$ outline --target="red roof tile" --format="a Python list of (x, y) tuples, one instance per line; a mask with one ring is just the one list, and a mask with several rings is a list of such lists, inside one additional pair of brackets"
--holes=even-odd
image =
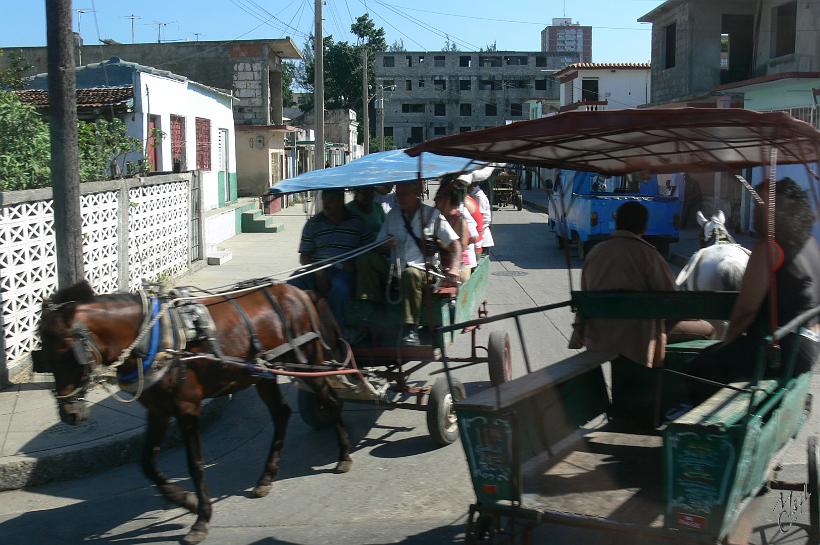
[[(122, 87), (94, 88), (80, 89), (76, 89), (77, 103), (78, 109), (83, 108), (95, 108), (113, 106), (124, 106), (127, 101), (133, 98), (133, 86), (124, 86)], [(38, 108), (48, 108), (48, 91), (44, 90), (22, 90), (16, 92), (21, 100)]]

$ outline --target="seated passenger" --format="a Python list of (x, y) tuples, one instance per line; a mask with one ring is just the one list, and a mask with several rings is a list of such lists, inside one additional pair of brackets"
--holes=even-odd
[(386, 185), (375, 186), (376, 193), (374, 201), (381, 206), (386, 215), (392, 208), (396, 208), (398, 205), (396, 198), (396, 193), (394, 189), (394, 184), (386, 184)]
[[(760, 338), (771, 333), (770, 304), (770, 260), (767, 236), (768, 184), (764, 183), (755, 188), (764, 201), (763, 205), (755, 207), (755, 228), (761, 239), (755, 245), (749, 258), (739, 295), (732, 313), (724, 342), (702, 353), (692, 364), (692, 374), (725, 383), (752, 378), (754, 371), (756, 351), (760, 349)], [(815, 218), (806, 192), (791, 179), (785, 178), (775, 183), (775, 248), (776, 326), (780, 327), (805, 312), (820, 305), (820, 251), (816, 240), (812, 235), (812, 228)], [(815, 317), (798, 333), (789, 334), (780, 341), (781, 366), (767, 369), (763, 376), (779, 376), (785, 371), (786, 357), (795, 354), (795, 375), (810, 371), (820, 356), (820, 321)], [(698, 397), (708, 396), (715, 389), (708, 387), (693, 388)]]
[[(398, 206), (388, 213), (377, 239), (385, 241), (392, 254), (391, 261), (398, 260), (406, 335), (402, 340), (403, 344), (419, 345), (418, 331), (422, 309), (423, 292), (427, 277), (425, 270), (425, 261), (433, 262), (440, 251), (446, 252), (444, 262), (454, 264), (446, 272), (448, 279), (453, 282), (459, 280), (458, 259), (452, 260), (452, 255), (461, 256), (461, 247), (457, 235), (436, 209), (420, 202), (424, 184), (420, 182), (397, 185), (396, 195)], [(357, 296), (371, 301), (384, 301), (389, 264), (382, 258), (378, 265), (374, 261), (368, 266), (359, 266), (357, 278)]]
[(346, 204), (347, 210), (354, 215), (359, 216), (364, 222), (368, 230), (375, 236), (380, 230), (385, 218), (385, 213), (382, 207), (378, 204), (374, 202), (375, 191), (373, 187), (363, 187), (354, 189), (354, 200)]
[(436, 207), (442, 214), (459, 237), (462, 250), (460, 269), (460, 278), (465, 282), (469, 277), (472, 269), (476, 266), (475, 242), (478, 236), (477, 227), (475, 221), (464, 205), (464, 199), (466, 192), (466, 187), (452, 181), (443, 181), (440, 186), (435, 196)]
[[(344, 206), (344, 190), (322, 190), (323, 211), (310, 218), (304, 226), (299, 246), (300, 264), (305, 265), (333, 258), (344, 253), (370, 243), (374, 238), (361, 218), (350, 213)], [(352, 296), (355, 268), (352, 261), (347, 261), (316, 272), (289, 280), (289, 283), (306, 290), (314, 290), (328, 298), (328, 302), (336, 318), (343, 326), (345, 315), (344, 310)]]
[(469, 194), (477, 200), (479, 204), (480, 210), (483, 220), (483, 228), (481, 233), (482, 239), (482, 253), (489, 256), (494, 245), (494, 241), (492, 235), (490, 227), (492, 220), (492, 215), (491, 206), (489, 200), (477, 182), (472, 182), (469, 188)]
[[(676, 289), (674, 279), (667, 263), (656, 249), (642, 238), (647, 226), (649, 217), (647, 208), (638, 202), (627, 202), (618, 208), (615, 215), (616, 229), (610, 238), (596, 245), (587, 256), (582, 270), (581, 289), (587, 291), (621, 290), (630, 291), (672, 291)], [(666, 339), (666, 325), (664, 320), (648, 319), (591, 319), (584, 321), (576, 319), (570, 348), (585, 346), (590, 350), (618, 353), (619, 357), (612, 361), (612, 407), (611, 416), (625, 416), (624, 403), (630, 402), (629, 381), (636, 373), (646, 374), (649, 380), (651, 372), (641, 373), (636, 364), (650, 368), (661, 367), (664, 359)], [(650, 422), (653, 414), (634, 415), (636, 421)]]

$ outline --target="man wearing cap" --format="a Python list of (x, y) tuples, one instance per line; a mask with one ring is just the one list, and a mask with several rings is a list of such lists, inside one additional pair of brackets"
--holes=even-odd
[[(427, 280), (426, 265), (436, 261), (436, 253), (446, 252), (449, 259), (441, 260), (451, 266), (445, 273), (449, 281), (458, 282), (461, 257), (461, 247), (456, 233), (438, 210), (421, 202), (423, 182), (397, 184), (396, 193), (397, 207), (390, 210), (376, 239), (384, 241), (390, 250), (392, 259), (397, 259), (401, 278), (401, 292), (406, 333), (401, 343), (408, 345), (418, 345), (424, 287)], [(357, 278), (358, 296), (362, 299), (380, 302), (384, 300), (387, 272), (379, 267), (360, 267)]]

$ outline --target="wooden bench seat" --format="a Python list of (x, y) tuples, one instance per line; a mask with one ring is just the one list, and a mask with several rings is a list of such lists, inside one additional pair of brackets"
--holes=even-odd
[[(716, 426), (730, 427), (740, 421), (746, 414), (749, 408), (750, 392), (741, 392), (728, 388), (722, 388), (699, 405), (676, 419), (672, 422), (677, 425)], [(755, 392), (754, 406), (759, 405), (770, 394), (775, 390), (778, 384), (777, 380), (763, 380), (756, 385), (759, 390)], [(736, 382), (729, 384), (736, 388), (745, 388), (750, 384), (746, 382)]]
[(520, 377), (494, 388), (490, 388), (457, 403), (457, 408), (467, 408), (474, 410), (496, 411), (508, 408), (522, 401), (537, 395), (545, 390), (556, 387), (578, 376), (595, 369), (615, 358), (617, 354), (605, 352), (584, 351), (527, 375)]

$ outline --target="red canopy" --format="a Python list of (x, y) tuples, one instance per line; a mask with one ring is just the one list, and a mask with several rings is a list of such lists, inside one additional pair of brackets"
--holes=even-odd
[(601, 111), (573, 111), (549, 117), (434, 139), (407, 150), (408, 155), (415, 156), (422, 152), (473, 158), (481, 160), (599, 172), (610, 176), (646, 170), (655, 173), (670, 173), (692, 171), (721, 171), (768, 164), (772, 147), (777, 148), (777, 164), (816, 162), (820, 156), (820, 133), (814, 127), (783, 112), (761, 112), (739, 109), (680, 108), (676, 109), (632, 109)]

